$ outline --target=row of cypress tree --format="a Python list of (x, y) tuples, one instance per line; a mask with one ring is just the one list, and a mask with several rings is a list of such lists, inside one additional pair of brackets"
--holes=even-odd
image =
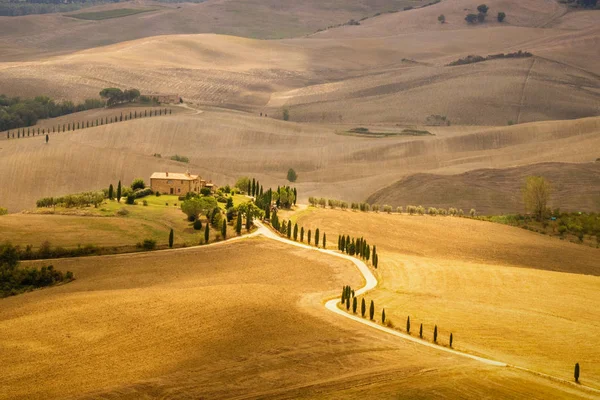
[[(293, 224), (291, 220), (288, 221), (284, 220), (280, 222), (275, 212), (271, 219), (271, 224), (280, 234), (287, 236), (288, 239), (296, 241), (304, 242), (305, 232), (307, 238), (307, 242), (310, 246), (313, 241), (313, 237), (312, 230), (305, 231), (304, 227), (299, 227), (297, 223)], [(314, 233), (314, 245), (317, 247), (322, 246), (322, 248), (326, 248), (327, 242), (327, 237), (326, 233), (321, 234), (320, 230), (318, 227)]]
[(372, 260), (372, 264), (376, 269), (378, 265), (378, 258), (377, 249), (374, 244), (372, 248), (368, 243), (363, 237), (359, 238), (352, 238), (348, 235), (338, 235), (338, 250), (343, 252), (352, 256), (356, 255), (361, 258), (367, 261)]
[[(349, 286), (344, 286), (342, 290), (341, 300), (341, 304), (346, 306), (345, 307), (348, 312), (352, 307), (352, 313), (356, 314), (358, 310), (358, 300), (355, 296), (355, 291)], [(369, 308), (369, 319), (374, 321), (375, 309), (375, 305), (373, 300), (371, 300)], [(360, 312), (362, 317), (364, 318), (367, 310), (364, 296), (361, 300)], [(437, 344), (438, 334), (438, 328), (435, 324), (433, 334), (433, 342)], [(406, 331), (409, 335), (411, 332), (411, 321), (409, 315), (406, 322)], [(386, 317), (385, 308), (383, 308), (381, 315), (381, 323), (385, 325), (386, 323)], [(450, 333), (449, 340), (449, 347), (453, 348), (453, 333)], [(423, 325), (421, 322), (419, 330), (419, 337), (423, 339)], [(388, 320), (388, 326), (392, 326), (391, 321)]]
[[(151, 116), (160, 116), (170, 114), (172, 114), (172, 109), (164, 109), (146, 110), (138, 112), (138, 111), (129, 111), (129, 117), (126, 112), (125, 115), (121, 112), (121, 116), (109, 117), (105, 117), (95, 120), (95, 125), (93, 120), (84, 122), (77, 122), (62, 124), (62, 132), (72, 131), (97, 126), (123, 121)], [(16, 138), (22, 138), (32, 136), (36, 136), (36, 128), (21, 128), (16, 131), (17, 134)], [(50, 128), (37, 128), (37, 135), (50, 133)], [(61, 124), (52, 127), (52, 133), (61, 132)], [(7, 131), (7, 139), (15, 138), (15, 131)]]

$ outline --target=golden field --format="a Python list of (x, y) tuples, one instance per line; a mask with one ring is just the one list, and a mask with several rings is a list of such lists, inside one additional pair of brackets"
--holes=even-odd
[[(558, 160), (577, 163), (588, 162), (597, 158), (597, 149), (600, 145), (600, 118), (590, 118), (573, 121), (542, 122), (505, 127), (438, 127), (431, 130), (436, 136), (415, 137), (364, 138), (340, 135), (329, 125), (284, 122), (241, 112), (210, 110), (197, 114), (186, 112), (160, 117), (145, 118), (65, 133), (51, 134), (47, 145), (41, 137), (10, 140), (0, 139), (0, 187), (0, 204), (13, 213), (32, 207), (39, 198), (102, 188), (118, 181), (129, 182), (138, 177), (148, 180), (152, 172), (168, 170), (175, 172), (188, 170), (220, 185), (233, 184), (238, 177), (245, 175), (258, 178), (266, 188), (284, 184), (288, 168), (293, 167), (298, 173), (300, 179), (296, 182), (301, 202), (313, 195), (352, 201), (362, 201), (373, 193), (408, 175), (423, 172), (445, 174), (454, 174), (482, 168), (503, 168)], [(490, 202), (472, 196), (471, 207), (489, 207)], [(168, 160), (174, 154), (190, 157), (190, 164)], [(578, 189), (576, 180), (570, 191), (575, 193)], [(162, 158), (153, 157), (155, 153), (161, 154)]]
[(565, 379), (571, 379), (573, 365), (578, 361), (586, 371), (585, 385), (600, 388), (600, 370), (593, 360), (598, 358), (599, 343), (594, 332), (598, 329), (599, 313), (593, 304), (597, 303), (600, 284), (600, 267), (597, 250), (507, 226), (463, 218), (377, 214), (335, 210), (309, 209), (295, 216), (300, 226), (327, 233), (329, 248), (336, 248), (337, 234), (360, 235), (376, 246), (381, 261), (376, 272), (380, 282), (378, 287), (365, 295), (380, 307), (385, 307), (387, 316), (403, 330), (410, 314), (413, 334), (418, 334), (419, 324), (423, 323), (425, 336), (431, 339), (434, 325), (439, 325), (441, 343), (447, 344), (449, 332), (455, 335), (455, 348), (506, 362)]
[(395, 399), (400, 393), (415, 397), (480, 398), (492, 395), (510, 399), (526, 398), (591, 398), (586, 392), (510, 368), (494, 367), (413, 344), (341, 319), (325, 309), (321, 301), (329, 296), (337, 296), (342, 285), (360, 286), (362, 278), (349, 262), (314, 252), (258, 238), (218, 246), (141, 254), (54, 260), (55, 268), (72, 270), (76, 277), (75, 282), (2, 300), (0, 311), (2, 374), (0, 398), (12, 399), (189, 397), (224, 398), (343, 398), (360, 396)]

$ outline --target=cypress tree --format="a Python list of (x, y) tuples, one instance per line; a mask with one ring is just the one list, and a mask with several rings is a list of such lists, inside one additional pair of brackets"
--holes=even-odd
[(323, 247), (325, 250), (326, 246), (326, 233), (323, 233)]
[(406, 325), (406, 329), (407, 333), (411, 334), (410, 333), (410, 329), (411, 327), (410, 320), (410, 316), (408, 316), (407, 319)]
[(300, 241), (303, 242), (304, 238), (304, 229), (305, 228), (301, 227), (300, 232)]
[(252, 196), (255, 196), (256, 186), (256, 182), (254, 178), (252, 180), (251, 188), (251, 192)]
[(365, 317), (366, 309), (366, 305), (365, 300), (366, 299), (362, 298), (361, 307), (361, 314), (363, 318)]
[(340, 239), (340, 250), (343, 252), (345, 252), (346, 248), (345, 237), (343, 234)]
[(205, 230), (204, 235), (205, 243), (207, 243), (208, 245), (209, 239), (209, 225), (211, 225), (207, 222), (205, 226)]
[(47, 133), (45, 139), (46, 143), (48, 143), (49, 139), (49, 135), (48, 137)]
[(311, 242), (311, 231), (309, 228), (307, 236), (307, 241), (310, 246)]
[(350, 308), (350, 298), (348, 295), (346, 298), (346, 309), (349, 310)]
[(383, 309), (382, 312), (382, 324), (385, 324), (386, 315), (385, 314), (385, 309)]
[(375, 269), (377, 269), (378, 263), (378, 255), (374, 255), (373, 261), (373, 265)]
[(221, 234), (224, 240), (226, 239), (227, 231), (227, 221), (225, 220), (223, 220), (221, 230)]
[(280, 233), (285, 234), (287, 233), (287, 223), (284, 219), (281, 225)]
[(294, 194), (294, 199), (293, 204), (296, 205), (297, 197), (297, 191), (295, 187), (294, 188), (293, 190)]
[(119, 180), (117, 188), (117, 193), (116, 197), (118, 202), (120, 202), (120, 200), (122, 192), (121, 181)]
[(357, 308), (357, 299), (355, 296), (353, 299), (352, 310), (353, 308), (353, 313), (356, 314)]
[(449, 340), (449, 347), (451, 347), (452, 349), (453, 343), (453, 335), (451, 332)]
[(298, 227), (297, 223), (294, 225), (293, 236), (294, 241), (297, 241), (298, 235)]
[(252, 216), (248, 211), (246, 214), (246, 226), (245, 226), (247, 231), (249, 231), (252, 225)]
[(292, 228), (293, 230), (292, 226), (291, 221), (288, 222), (287, 231), (287, 238), (290, 239), (291, 239), (292, 233)]
[(110, 200), (113, 200), (114, 198), (114, 189), (112, 184), (109, 185), (108, 196)]
[(437, 338), (438, 332), (437, 325), (435, 325), (434, 330), (434, 335), (433, 340), (436, 344), (437, 342)]
[(169, 248), (171, 248), (173, 247), (174, 233), (173, 229), (171, 229), (169, 235)]
[(346, 253), (349, 253), (350, 239), (349, 235), (346, 235)]
[(423, 336), (423, 325), (422, 323), (420, 325), (419, 336), (422, 340)]
[(579, 363), (576, 363), (575, 366), (574, 370), (574, 374), (575, 382), (578, 383), (579, 383), (580, 372), (580, 368)]
[(342, 291), (341, 302), (344, 303), (345, 301), (346, 291), (346, 287), (344, 286)]
[(147, 117), (147, 110), (144, 110), (144, 117)]
[(134, 113), (134, 118), (138, 119), (137, 118), (137, 109)]
[(121, 111), (120, 120), (121, 121), (123, 121), (123, 114)]
[(261, 184), (260, 188), (260, 192), (259, 195), (262, 196), (263, 194), (263, 187)]
[(374, 316), (375, 309), (374, 302), (375, 301), (371, 300), (370, 307), (370, 320), (373, 320)]
[(236, 222), (236, 232), (239, 236), (241, 234), (242, 228), (242, 218), (241, 214), (238, 213), (237, 219)]
[(342, 237), (338, 236), (338, 245), (337, 247), (339, 251), (341, 247), (341, 238)]
[(372, 255), (373, 261), (375, 261), (377, 254), (376, 247), (374, 244), (372, 250)]
[(129, 119), (133, 118), (132, 117), (132, 113), (130, 110)]
[(366, 250), (365, 258), (368, 262), (370, 258), (370, 247), (371, 246), (367, 245)]
[(315, 246), (319, 247), (319, 228), (317, 228), (315, 232)]

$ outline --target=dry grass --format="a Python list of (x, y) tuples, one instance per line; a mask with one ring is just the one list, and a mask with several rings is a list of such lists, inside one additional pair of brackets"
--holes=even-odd
[[(453, 124), (504, 125), (510, 120), (519, 123), (543, 120), (571, 119), (598, 115), (596, 105), (600, 98), (600, 53), (592, 49), (599, 29), (584, 19), (579, 29), (539, 28), (542, 24), (559, 22), (563, 9), (559, 4), (536, 0), (526, 6), (501, 2), (491, 3), (492, 11), (503, 6), (511, 21), (501, 24), (490, 22), (480, 27), (468, 27), (461, 18), (441, 25), (436, 17), (450, 7), (460, 14), (474, 6), (467, 0), (458, 0), (417, 10), (386, 15), (364, 21), (364, 25), (336, 29), (306, 38), (264, 41), (217, 35), (173, 35), (138, 38), (104, 33), (105, 43), (116, 40), (120, 43), (55, 57), (32, 60), (0, 63), (0, 83), (5, 93), (19, 95), (48, 94), (58, 98), (81, 99), (94, 95), (105, 86), (138, 87), (143, 91), (176, 92), (188, 100), (205, 104), (267, 113), (280, 119), (282, 106), (290, 107), (291, 120), (332, 123), (364, 123), (423, 124), (430, 114), (444, 114)], [(470, 54), (490, 54), (520, 50), (531, 51), (536, 56), (526, 59), (499, 60), (455, 67), (444, 67), (447, 63)], [(208, 3), (195, 6), (186, 5), (180, 10), (169, 7), (157, 12), (128, 18), (153, 21), (152, 29), (169, 20), (165, 13), (186, 13), (188, 9), (209, 7)], [(77, 26), (67, 23), (61, 25), (70, 37), (76, 36)], [(29, 37), (19, 30), (19, 38), (12, 38), (9, 30), (5, 37), (15, 44)], [(64, 45), (64, 31), (57, 46)], [(600, 22), (596, 14), (587, 18)], [(29, 38), (35, 44), (39, 37)], [(243, 10), (240, 15), (250, 18)]]
[(401, 393), (423, 398), (435, 393), (446, 398), (480, 398), (492, 395), (508, 399), (529, 398), (583, 398), (583, 392), (513, 370), (486, 366), (461, 358), (443, 356), (435, 350), (419, 347), (331, 315), (322, 306), (321, 299), (329, 294), (337, 294), (342, 284), (360, 285), (360, 277), (349, 263), (306, 250), (292, 249), (282, 244), (255, 239), (226, 246), (180, 251), (60, 261), (55, 264), (57, 268), (74, 270), (77, 280), (69, 284), (2, 300), (0, 315), (3, 388), (0, 398), (56, 399), (68, 397), (133, 399), (147, 397), (231, 398), (237, 396), (284, 398), (344, 398), (360, 396), (395, 399)]
[(442, 175), (420, 174), (412, 175), (376, 192), (366, 200), (371, 204), (388, 204), (394, 206), (405, 206), (411, 204), (448, 208), (453, 207), (466, 211), (475, 208), (479, 215), (518, 212), (525, 212), (521, 191), (527, 176), (543, 176), (552, 184), (552, 201), (550, 207), (559, 207), (564, 211), (575, 211), (594, 212), (600, 209), (600, 162), (583, 164), (545, 163), (506, 169), (487, 169), (471, 171), (457, 175)]
[[(312, 195), (361, 202), (371, 194), (407, 175), (422, 172), (443, 174), (460, 173), (474, 169), (509, 167), (549, 161), (588, 162), (598, 157), (597, 149), (600, 145), (600, 117), (571, 121), (544, 122), (497, 128), (451, 127), (428, 127), (435, 136), (425, 137), (359, 138), (336, 135), (334, 126), (290, 123), (233, 111), (208, 111), (197, 115), (185, 114), (146, 118), (71, 132), (51, 135), (47, 146), (41, 137), (16, 140), (0, 140), (0, 186), (0, 204), (13, 212), (32, 207), (38, 198), (101, 188), (118, 181), (129, 182), (138, 177), (148, 178), (155, 171), (183, 171), (187, 169), (221, 185), (234, 183), (237, 177), (244, 175), (256, 177), (266, 187), (285, 184), (287, 170), (292, 166), (299, 174), (297, 185), (302, 202)], [(189, 164), (178, 163), (164, 158), (175, 153), (191, 158)], [(154, 153), (163, 154), (163, 159), (152, 157)]]
[(333, 246), (338, 232), (363, 236), (378, 247), (380, 286), (365, 297), (374, 300), (379, 309), (385, 307), (387, 316), (403, 330), (408, 314), (411, 318), (413, 334), (418, 334), (419, 324), (423, 323), (426, 336), (431, 341), (434, 324), (440, 328), (440, 343), (447, 345), (450, 332), (454, 334), (456, 348), (494, 358), (566, 379), (572, 379), (572, 369), (575, 361), (585, 365), (586, 375), (585, 384), (600, 388), (600, 367), (593, 361), (599, 357), (600, 344), (595, 333), (599, 329), (600, 313), (594, 305), (599, 301), (600, 277), (598, 250), (565, 242), (519, 229), (496, 224), (459, 218), (397, 215), (369, 214), (347, 211), (313, 210), (299, 214), (299, 225), (327, 232)]

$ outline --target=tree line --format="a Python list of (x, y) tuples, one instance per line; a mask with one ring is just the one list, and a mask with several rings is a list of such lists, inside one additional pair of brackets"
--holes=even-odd
[(62, 282), (67, 282), (73, 280), (73, 273), (69, 271), (65, 273), (54, 269), (53, 265), (44, 266), (39, 269), (31, 267), (20, 267), (19, 264), (21, 252), (19, 248), (8, 243), (0, 244), (0, 298), (10, 296), (29, 291), (42, 287), (49, 286)]
[(363, 237), (359, 238), (352, 238), (348, 235), (338, 235), (338, 250), (352, 256), (357, 256), (367, 261), (372, 260), (372, 264), (374, 268), (378, 268), (378, 256), (377, 249), (375, 245), (371, 246)]
[(77, 122), (58, 124), (49, 128), (35, 128), (30, 128), (30, 127), (18, 129), (16, 131), (7, 131), (7, 139), (28, 137), (32, 136), (41, 135), (79, 130), (81, 129), (100, 126), (134, 119), (172, 114), (172, 109), (163, 108), (155, 109), (136, 110), (124, 113), (122, 111), (120, 114), (113, 117), (103, 117), (92, 120)]
[(83, 103), (75, 104), (70, 101), (57, 102), (46, 96), (39, 96), (32, 99), (22, 99), (19, 97), (8, 97), (5, 95), (0, 95), (0, 131), (2, 131), (35, 125), (38, 120), (57, 117), (91, 109), (103, 108), (107, 103), (99, 99), (86, 99)]

